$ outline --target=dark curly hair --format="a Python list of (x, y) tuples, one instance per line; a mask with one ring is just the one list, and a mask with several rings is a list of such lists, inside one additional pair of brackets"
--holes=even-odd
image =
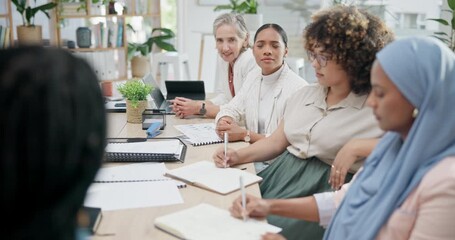
[(371, 89), (370, 78), (370, 69), (375, 58), (375, 54), (394, 39), (394, 35), (381, 19), (371, 14), (364, 10), (359, 9), (354, 6), (348, 6), (339, 5), (319, 11), (312, 16), (312, 22), (305, 28), (304, 35), (304, 46), (306, 50), (311, 51), (320, 46), (326, 54), (346, 71), (350, 79), (351, 89), (355, 94), (365, 94), (369, 93)]

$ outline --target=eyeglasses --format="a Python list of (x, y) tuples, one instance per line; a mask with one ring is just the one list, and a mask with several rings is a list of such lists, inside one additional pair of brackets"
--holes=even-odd
[(318, 63), (321, 67), (325, 67), (327, 65), (327, 61), (331, 60), (331, 57), (319, 54), (317, 54), (311, 51), (307, 51), (307, 55), (308, 55), (310, 61), (312, 62), (316, 59)]

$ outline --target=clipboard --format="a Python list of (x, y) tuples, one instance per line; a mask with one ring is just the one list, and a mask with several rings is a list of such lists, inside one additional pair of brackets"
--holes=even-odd
[(187, 147), (185, 143), (178, 138), (150, 138), (152, 139), (144, 138), (107, 138), (107, 144), (104, 157), (104, 162), (178, 162), (183, 163), (186, 155)]

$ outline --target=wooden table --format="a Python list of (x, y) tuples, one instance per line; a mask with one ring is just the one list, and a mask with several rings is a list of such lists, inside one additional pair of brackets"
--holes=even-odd
[[(227, 210), (231, 205), (233, 200), (240, 195), (239, 191), (226, 195), (222, 195), (189, 185), (179, 190), (185, 203), (175, 205), (132, 209), (103, 212), (103, 218), (95, 236), (91, 239), (132, 239), (136, 240), (147, 239), (156, 239), (163, 240), (176, 238), (154, 227), (154, 219), (159, 216), (182, 210), (203, 203), (208, 203)], [(108, 113), (108, 137), (146, 137), (146, 133), (142, 129), (141, 124), (134, 124), (126, 123), (126, 115), (123, 113)], [(223, 146), (222, 144), (216, 144), (194, 147), (188, 144), (187, 153), (185, 159), (185, 163), (166, 163), (167, 169), (172, 169), (203, 160), (207, 160), (212, 161), (212, 155), (216, 149)], [(196, 118), (188, 119), (179, 119), (171, 115), (167, 115), (167, 127), (159, 137), (174, 137), (182, 134), (172, 126), (178, 124), (203, 123), (212, 122), (213, 119)], [(258, 184), (254, 184), (246, 188), (248, 194), (260, 196)], [(229, 144), (230, 148), (237, 149), (246, 146), (246, 143), (240, 142)], [(254, 165), (251, 163), (238, 167), (247, 167), (247, 171), (254, 173)]]

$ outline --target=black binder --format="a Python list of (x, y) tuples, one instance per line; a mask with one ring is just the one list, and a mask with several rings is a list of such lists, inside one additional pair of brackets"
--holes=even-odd
[(149, 142), (176, 140), (178, 140), (181, 147), (180, 153), (176, 154), (172, 153), (148, 153), (126, 152), (105, 152), (104, 161), (107, 162), (179, 162), (183, 163), (185, 158), (187, 147), (181, 139), (177, 138), (154, 138), (150, 139), (146, 138), (108, 138), (107, 141), (109, 143), (125, 143), (144, 142), (148, 141)]

